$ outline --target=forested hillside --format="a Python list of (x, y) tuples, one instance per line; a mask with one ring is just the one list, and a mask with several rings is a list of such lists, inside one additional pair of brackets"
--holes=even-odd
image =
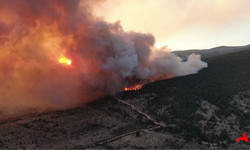
[[(210, 142), (222, 142), (227, 140), (227, 144), (224, 144), (225, 148), (229, 144), (235, 141), (234, 137), (227, 134), (233, 130), (240, 135), (243, 130), (250, 124), (250, 111), (249, 107), (250, 89), (250, 50), (246, 50), (239, 52), (228, 54), (222, 56), (205, 59), (204, 61), (208, 62), (208, 68), (201, 70), (199, 73), (182, 77), (178, 77), (166, 80), (158, 81), (144, 85), (141, 90), (135, 91), (127, 91), (122, 93), (122, 99), (132, 99), (139, 98), (148, 93), (152, 93), (153, 98), (149, 99), (145, 98), (148, 104), (143, 109), (153, 115), (158, 119), (168, 124), (176, 124), (176, 132), (184, 132), (184, 138), (188, 141), (195, 139)], [(205, 119), (208, 109), (208, 104), (216, 108), (214, 112), (209, 119)], [(234, 122), (228, 123), (227, 120), (231, 116), (236, 116)], [(218, 124), (222, 124), (222, 129), (217, 131), (213, 128), (218, 128)], [(229, 129), (223, 127), (224, 123), (225, 124), (232, 128)], [(162, 112), (158, 110), (166, 110)], [(204, 105), (204, 102), (209, 103)]]

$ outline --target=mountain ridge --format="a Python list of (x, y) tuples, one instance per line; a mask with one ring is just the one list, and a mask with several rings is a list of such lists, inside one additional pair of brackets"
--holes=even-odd
[(171, 52), (178, 56), (184, 59), (189, 55), (193, 53), (202, 55), (202, 58), (209, 58), (217, 56), (220, 56), (226, 54), (235, 52), (245, 50), (249, 48), (250, 48), (250, 43), (249, 45), (241, 46), (220, 46), (208, 49), (198, 49), (182, 50), (173, 51)]

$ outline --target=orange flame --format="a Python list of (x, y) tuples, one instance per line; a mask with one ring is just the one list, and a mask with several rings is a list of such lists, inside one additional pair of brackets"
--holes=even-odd
[(133, 87), (127, 87), (123, 89), (126, 91), (140, 90), (142, 87), (142, 85), (137, 85)]
[(71, 65), (72, 63), (71, 59), (67, 58), (63, 55), (62, 54), (58, 60), (59, 63), (67, 65)]

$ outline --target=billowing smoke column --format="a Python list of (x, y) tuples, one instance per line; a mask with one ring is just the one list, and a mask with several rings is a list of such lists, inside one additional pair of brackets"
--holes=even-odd
[[(112, 94), (125, 88), (143, 84), (150, 81), (195, 73), (202, 68), (207, 67), (207, 63), (201, 61), (199, 55), (191, 55), (186, 62), (182, 62), (181, 58), (174, 56), (167, 48), (157, 49), (154, 47), (155, 39), (153, 35), (134, 32), (124, 32), (119, 22), (109, 23), (93, 15), (90, 7), (101, 0), (92, 0), (0, 0), (0, 104), (2, 112), (10, 112), (28, 109), (48, 109), (67, 108), (75, 106), (80, 103), (85, 103), (106, 94)], [(61, 63), (66, 59), (67, 64)]]

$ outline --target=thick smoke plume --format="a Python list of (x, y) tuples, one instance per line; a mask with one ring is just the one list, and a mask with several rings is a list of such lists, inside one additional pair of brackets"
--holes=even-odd
[[(195, 73), (202, 68), (207, 67), (207, 63), (201, 61), (199, 55), (191, 55), (185, 63), (178, 57), (169, 52), (168, 48), (157, 49), (154, 47), (155, 41), (154, 35), (134, 32), (124, 32), (119, 21), (114, 23), (109, 23), (97, 17), (92, 14), (91, 6), (101, 1), (98, 0), (0, 0), (0, 104), (2, 113), (6, 113), (28, 109), (60, 109), (72, 107), (78, 104), (88, 102), (94, 99), (107, 94), (113, 94), (118, 91), (122, 90), (126, 87), (130, 87), (150, 81)], [(62, 55), (72, 60), (72, 65), (59, 64), (58, 60)]]

